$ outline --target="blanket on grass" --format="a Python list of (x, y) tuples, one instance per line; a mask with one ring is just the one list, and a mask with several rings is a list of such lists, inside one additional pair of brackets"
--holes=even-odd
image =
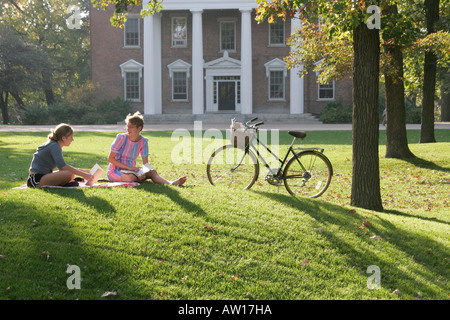
[[(41, 188), (61, 188), (65, 189), (86, 188), (102, 188), (121, 187), (135, 187), (140, 185), (139, 183), (135, 182), (109, 182), (111, 181), (96, 183), (91, 186), (86, 185), (85, 181), (81, 182), (79, 182), (79, 186), (66, 187), (60, 186), (44, 186)], [(14, 189), (26, 189), (28, 188), (26, 184), (13, 188)]]

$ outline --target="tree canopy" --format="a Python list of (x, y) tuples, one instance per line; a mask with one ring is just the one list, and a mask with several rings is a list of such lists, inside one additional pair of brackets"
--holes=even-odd
[[(99, 8), (105, 10), (108, 6), (113, 5), (115, 8), (114, 14), (110, 19), (112, 26), (123, 28), (126, 19), (128, 7), (133, 6), (142, 6), (144, 1), (140, 0), (91, 0), (94, 7)], [(162, 10), (162, 4), (163, 0), (149, 0), (146, 7), (142, 9), (141, 16), (149, 15), (153, 14)]]
[[(90, 46), (89, 39), (89, 27), (88, 18), (89, 0), (77, 0), (76, 5), (79, 9), (77, 13), (81, 24), (76, 28), (70, 28), (67, 21), (73, 13), (69, 10), (75, 3), (71, 0), (45, 0), (39, 1), (17, 0), (5, 0), (0, 3), (0, 26), (6, 26), (14, 33), (18, 43), (24, 43), (35, 48), (47, 61), (44, 67), (39, 67), (43, 64), (36, 64), (34, 68), (36, 71), (32, 73), (34, 81), (32, 85), (21, 85), (16, 93), (20, 100), (25, 104), (40, 103), (44, 101), (48, 104), (54, 103), (60, 98), (64, 97), (69, 91), (84, 85), (90, 78), (89, 55)], [(20, 59), (21, 54), (15, 54), (10, 57), (15, 60), (17, 64), (28, 61)], [(24, 66), (20, 71), (20, 76), (29, 78), (30, 74), (24, 71), (28, 69)], [(18, 105), (11, 105), (13, 109)]]

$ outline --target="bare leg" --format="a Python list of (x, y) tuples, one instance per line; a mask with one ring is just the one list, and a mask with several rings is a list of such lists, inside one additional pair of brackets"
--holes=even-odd
[(73, 180), (74, 176), (70, 171), (62, 170), (61, 171), (55, 172), (48, 174), (44, 175), (41, 179), (39, 185), (36, 187), (49, 186), (55, 186), (64, 185), (68, 183)]
[(122, 182), (137, 182), (138, 180), (138, 179), (135, 175), (131, 174), (122, 174), (121, 179)]
[(160, 184), (177, 185), (179, 186), (185, 183), (186, 179), (186, 177), (181, 177), (173, 181), (169, 181), (159, 175), (156, 171), (157, 170), (152, 170), (146, 173), (146, 178), (150, 178), (154, 183)]

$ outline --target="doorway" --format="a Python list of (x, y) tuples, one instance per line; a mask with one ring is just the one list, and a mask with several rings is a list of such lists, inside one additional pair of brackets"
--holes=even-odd
[(236, 82), (232, 81), (227, 82), (221, 81), (219, 82), (218, 83), (218, 109), (221, 110), (236, 110)]

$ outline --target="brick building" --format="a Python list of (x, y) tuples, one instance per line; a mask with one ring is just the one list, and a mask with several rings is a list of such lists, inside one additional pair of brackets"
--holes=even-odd
[(139, 8), (130, 8), (124, 29), (115, 28), (110, 25), (113, 7), (103, 11), (91, 7), (90, 14), (91, 42), (91, 80), (100, 85), (99, 94), (103, 100), (118, 97), (131, 100), (135, 109), (147, 115), (171, 114), (194, 115), (231, 113), (247, 115), (264, 114), (283, 114), (291, 116), (309, 114), (318, 114), (328, 101), (342, 100), (345, 105), (351, 104), (351, 83), (350, 79), (323, 85), (317, 84), (314, 71), (300, 79), (296, 69), (288, 70), (283, 60), (289, 53), (290, 49), (286, 42), (293, 29), (299, 27), (299, 19), (281, 21), (275, 24), (255, 22), (255, 9), (257, 5), (255, 0), (195, 0), (191, 1), (175, 0), (164, 0), (162, 12), (142, 19)]

